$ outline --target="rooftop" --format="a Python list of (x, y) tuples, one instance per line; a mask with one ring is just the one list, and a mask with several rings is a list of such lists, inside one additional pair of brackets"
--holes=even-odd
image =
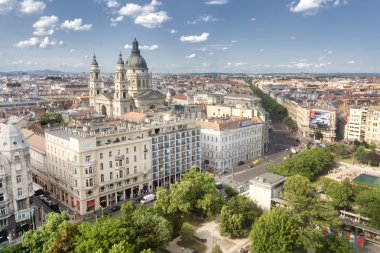
[(270, 186), (275, 185), (285, 180), (285, 177), (282, 176), (277, 174), (269, 173), (265, 173), (258, 176), (251, 180), (249, 181), (256, 183), (265, 184)]
[(205, 129), (212, 129), (216, 131), (220, 131), (230, 129), (236, 129), (259, 124), (263, 123), (256, 117), (250, 118), (237, 117), (231, 116), (233, 117), (225, 118), (213, 118), (207, 119), (203, 121), (198, 121), (196, 124), (202, 128)]

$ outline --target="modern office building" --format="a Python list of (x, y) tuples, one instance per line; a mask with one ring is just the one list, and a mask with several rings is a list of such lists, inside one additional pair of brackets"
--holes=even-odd
[(174, 121), (162, 124), (147, 126), (151, 129), (149, 134), (152, 138), (152, 161), (153, 183), (153, 187), (167, 187), (171, 184), (180, 181), (182, 174), (193, 168), (200, 168), (201, 162), (201, 134), (200, 128), (196, 125), (195, 120), (185, 120), (181, 121)]
[(25, 231), (32, 227), (32, 218), (34, 214), (30, 204), (30, 197), (34, 194), (32, 182), (32, 173), (30, 167), (30, 159), (29, 148), (21, 132), (14, 125), (8, 124), (1, 124), (0, 127), (0, 236), (4, 239), (11, 235), (9, 238), (20, 235)]

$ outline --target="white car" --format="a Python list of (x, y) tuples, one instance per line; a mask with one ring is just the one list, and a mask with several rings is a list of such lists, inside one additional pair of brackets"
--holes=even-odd
[(151, 202), (155, 200), (156, 198), (157, 197), (153, 194), (149, 194), (145, 196), (144, 196), (140, 202), (142, 204), (146, 204)]

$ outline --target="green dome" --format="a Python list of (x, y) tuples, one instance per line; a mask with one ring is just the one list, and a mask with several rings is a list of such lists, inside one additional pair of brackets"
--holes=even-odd
[(126, 65), (127, 69), (142, 69), (147, 70), (148, 68), (145, 60), (140, 54), (140, 52), (136, 38), (135, 39), (133, 42), (133, 46), (132, 49), (131, 54), (128, 58), (126, 62)]

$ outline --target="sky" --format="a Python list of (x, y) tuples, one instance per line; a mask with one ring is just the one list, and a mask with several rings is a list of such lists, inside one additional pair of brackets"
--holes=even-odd
[(375, 0), (0, 0), (0, 71), (52, 69), (70, 72), (89, 72), (92, 56), (95, 53), (102, 72), (113, 73), (120, 50), (125, 60), (129, 56), (132, 41), (136, 37), (140, 44), (141, 53), (152, 73), (185, 73), (208, 72), (243, 73), (296, 73), (300, 72), (319, 73), (380, 73), (380, 0)]

